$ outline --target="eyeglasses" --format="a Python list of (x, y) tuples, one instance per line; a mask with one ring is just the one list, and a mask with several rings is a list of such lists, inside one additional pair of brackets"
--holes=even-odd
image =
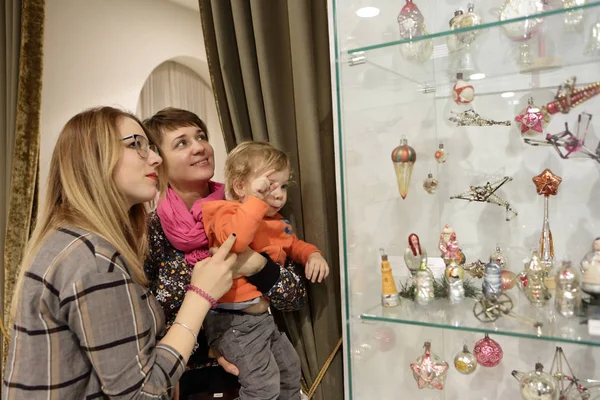
[(137, 134), (133, 134), (122, 138), (122, 141), (133, 140), (127, 147), (135, 148), (138, 154), (141, 158), (146, 159), (149, 154), (149, 150), (153, 151), (154, 153), (158, 154), (158, 149), (156, 145), (150, 143), (147, 138), (141, 135)]

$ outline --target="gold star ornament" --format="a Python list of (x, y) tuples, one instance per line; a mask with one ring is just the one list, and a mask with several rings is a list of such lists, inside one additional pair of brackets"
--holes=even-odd
[(539, 195), (549, 196), (552, 195), (556, 195), (558, 191), (558, 187), (562, 181), (562, 178), (552, 173), (552, 171), (546, 168), (540, 175), (533, 177), (533, 181), (536, 186), (536, 190)]

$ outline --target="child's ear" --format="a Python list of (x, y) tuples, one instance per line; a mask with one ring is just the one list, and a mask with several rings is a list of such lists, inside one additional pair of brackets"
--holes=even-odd
[(235, 193), (239, 199), (243, 198), (245, 195), (245, 190), (244, 185), (241, 179), (236, 179), (233, 184), (233, 189)]

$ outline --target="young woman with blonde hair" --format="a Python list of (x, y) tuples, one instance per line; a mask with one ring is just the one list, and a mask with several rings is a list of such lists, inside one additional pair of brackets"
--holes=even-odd
[(45, 203), (25, 255), (13, 303), (14, 324), (4, 378), (3, 399), (159, 398), (171, 398), (174, 387), (184, 371), (188, 359), (196, 345), (196, 338), (203, 320), (213, 303), (230, 288), (235, 255), (228, 253), (235, 239), (233, 234), (214, 256), (196, 264), (193, 270), (190, 287), (171, 329), (165, 334), (164, 316), (157, 301), (148, 289), (143, 267), (147, 246), (145, 203), (155, 198), (157, 191), (157, 168), (163, 161), (155, 152), (140, 121), (134, 115), (109, 107), (86, 110), (68, 121), (59, 137), (51, 159)]

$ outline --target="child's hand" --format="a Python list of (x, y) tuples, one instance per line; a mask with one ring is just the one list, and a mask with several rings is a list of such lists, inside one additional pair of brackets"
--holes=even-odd
[(328, 276), (329, 272), (329, 267), (325, 259), (320, 254), (315, 252), (310, 255), (307, 261), (305, 268), (306, 278), (311, 280), (314, 284), (316, 280), (319, 283)]
[(272, 183), (268, 178), (269, 175), (276, 171), (274, 169), (270, 169), (251, 182), (250, 189), (250, 194), (262, 200), (264, 200), (271, 192), (277, 188), (278, 183)]

